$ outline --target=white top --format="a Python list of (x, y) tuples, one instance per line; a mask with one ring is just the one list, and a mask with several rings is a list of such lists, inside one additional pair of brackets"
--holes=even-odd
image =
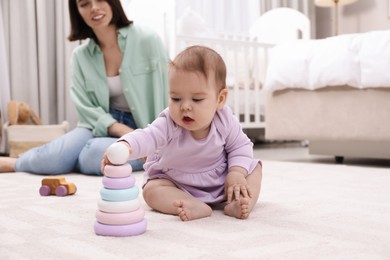
[(130, 109), (125, 97), (123, 93), (123, 90), (121, 80), (119, 75), (115, 76), (109, 77), (107, 77), (109, 88), (110, 103), (110, 107), (116, 109), (123, 111), (130, 112)]

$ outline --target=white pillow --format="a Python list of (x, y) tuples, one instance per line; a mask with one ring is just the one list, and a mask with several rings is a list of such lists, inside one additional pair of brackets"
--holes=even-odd
[(309, 50), (308, 72), (309, 82), (309, 89), (315, 89), (327, 86), (333, 86), (348, 85), (354, 87), (360, 87), (360, 67), (359, 60), (357, 59), (359, 48), (358, 44), (352, 45), (351, 43), (354, 37), (353, 35), (341, 35), (343, 36), (331, 37), (326, 39), (314, 41)]
[(297, 40), (286, 43), (279, 44), (271, 49), (265, 82), (265, 88), (273, 91), (275, 90), (287, 88), (301, 88), (308, 87), (308, 75), (307, 63), (308, 49), (310, 45), (310, 40)]
[(389, 71), (390, 67), (390, 30), (385, 31), (376, 31), (365, 33), (362, 39), (361, 50), (359, 56), (360, 61), (361, 65), (361, 82), (364, 87), (390, 87), (390, 75)]

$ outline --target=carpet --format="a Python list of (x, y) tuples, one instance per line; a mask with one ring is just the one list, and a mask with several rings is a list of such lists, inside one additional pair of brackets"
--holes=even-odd
[[(101, 184), (101, 177), (96, 177), (71, 174), (64, 175), (68, 181), (76, 183), (78, 190), (75, 195), (64, 197), (41, 197), (38, 192), (42, 176), (24, 173), (0, 174), (0, 259), (7, 259), (390, 259), (390, 168), (339, 165), (333, 164), (263, 161), (263, 179), (261, 195), (257, 205), (247, 220), (239, 220), (225, 216), (222, 211), (214, 211), (211, 217), (189, 222), (181, 222), (177, 216), (164, 215), (151, 210), (140, 197), (148, 224), (147, 231), (142, 235), (130, 237), (104, 237), (95, 235), (93, 228)], [(134, 173), (139, 186), (142, 182), (142, 172)]]

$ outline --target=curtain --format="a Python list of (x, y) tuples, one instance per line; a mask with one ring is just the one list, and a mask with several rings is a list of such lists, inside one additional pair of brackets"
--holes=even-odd
[(157, 33), (158, 33), (164, 44), (168, 52), (171, 53), (173, 47), (171, 44), (174, 40), (174, 4), (175, 0), (121, 0), (124, 9), (126, 14), (130, 20), (133, 20), (135, 24), (148, 27), (152, 29)]
[[(3, 23), (2, 7), (0, 4), (0, 94), (0, 107), (1, 119), (0, 126), (4, 125), (8, 121), (7, 110), (7, 105), (10, 99), (10, 91), (8, 65), (6, 52), (5, 37), (5, 33)], [(4, 130), (5, 129), (1, 128), (0, 137), (0, 153), (4, 153), (5, 151), (4, 134)]]
[(73, 128), (76, 122), (76, 114), (70, 99), (70, 62), (71, 54), (74, 44), (69, 43), (66, 38), (69, 32), (69, 23), (67, 1), (27, 0), (0, 0), (3, 16), (6, 44), (6, 51), (8, 55), (9, 66), (10, 98), (28, 103), (35, 112), (39, 114), (44, 124), (55, 124), (67, 120)]

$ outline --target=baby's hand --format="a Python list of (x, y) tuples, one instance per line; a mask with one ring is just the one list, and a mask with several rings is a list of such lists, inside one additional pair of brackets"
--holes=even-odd
[(251, 197), (251, 193), (249, 188), (247, 184), (247, 181), (245, 177), (247, 175), (246, 171), (239, 167), (231, 167), (225, 181), (225, 195), (227, 198), (227, 202), (229, 203), (233, 201), (231, 200), (239, 200), (241, 195), (242, 196), (246, 198), (250, 198)]
[(104, 172), (104, 168), (107, 164), (120, 165), (121, 165), (127, 162), (130, 152), (131, 154), (131, 149), (128, 143), (123, 141), (118, 142), (114, 143), (108, 147), (104, 155), (103, 156), (101, 163), (101, 171)]

